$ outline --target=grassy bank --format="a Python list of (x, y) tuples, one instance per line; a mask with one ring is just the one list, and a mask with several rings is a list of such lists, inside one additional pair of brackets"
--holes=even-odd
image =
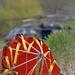
[(5, 4), (5, 5), (0, 4), (0, 35), (1, 33), (0, 37), (5, 36), (7, 34), (8, 34), (9, 31), (13, 28), (17, 26), (22, 25), (22, 21), (20, 20), (15, 20), (17, 21), (11, 19), (17, 18), (21, 19), (19, 18), (25, 18), (32, 17), (38, 15), (43, 15), (44, 13), (42, 9), (38, 0), (28, 0), (30, 1), (26, 0), (4, 0), (6, 1)]
[(4, 41), (0, 39), (0, 50), (4, 47), (5, 43)]

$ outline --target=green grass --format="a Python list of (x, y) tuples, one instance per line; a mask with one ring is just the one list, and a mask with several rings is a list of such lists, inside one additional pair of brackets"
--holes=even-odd
[(3, 40), (0, 40), (0, 50), (4, 47), (5, 43)]
[(74, 29), (75, 29), (75, 21), (68, 21), (67, 24)]

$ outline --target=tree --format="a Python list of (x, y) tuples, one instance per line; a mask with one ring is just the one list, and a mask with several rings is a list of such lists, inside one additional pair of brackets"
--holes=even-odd
[(62, 13), (60, 14), (65, 13), (69, 12), (67, 11), (69, 10), (65, 10), (63, 9), (67, 6), (71, 6), (74, 5), (75, 1), (73, 0), (40, 0), (40, 3), (42, 7), (45, 12), (45, 14), (51, 14)]

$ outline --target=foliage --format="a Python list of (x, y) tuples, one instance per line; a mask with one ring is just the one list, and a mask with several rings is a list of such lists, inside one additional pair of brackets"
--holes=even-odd
[(5, 5), (2, 5), (0, 2), (0, 35), (1, 33), (0, 37), (5, 35), (8, 34), (9, 31), (16, 26), (21, 25), (22, 25), (22, 23), (19, 19), (18, 21), (16, 20), (17, 21), (9, 20), (7, 19), (20, 18), (25, 18), (34, 16), (39, 15), (40, 15), (44, 14), (42, 9), (41, 8), (40, 4), (39, 6), (39, 1), (35, 0), (32, 1), (32, 0), (27, 1), (29, 0), (3, 0), (5, 1)]
[(48, 36), (48, 39), (47, 37), (45, 41), (46, 43), (51, 49), (55, 58), (56, 58), (58, 63), (59, 63), (60, 66), (61, 64), (61, 69), (63, 70), (65, 74), (63, 75), (74, 75), (75, 73), (75, 72), (73, 72), (75, 68), (74, 66), (75, 60), (74, 62), (75, 58), (75, 30), (72, 30), (69, 35), (68, 31), (67, 33), (67, 30), (63, 29), (59, 32), (55, 32), (57, 33), (54, 35), (52, 34)]
[(75, 29), (75, 21), (74, 20), (72, 21), (67, 21), (67, 24), (74, 29)]
[(1, 38), (0, 41), (0, 50), (4, 47), (5, 43)]

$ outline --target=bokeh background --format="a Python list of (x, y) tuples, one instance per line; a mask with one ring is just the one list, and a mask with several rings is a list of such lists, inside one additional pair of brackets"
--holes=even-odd
[[(54, 14), (58, 14), (68, 16), (65, 18), (60, 18), (58, 21), (55, 17), (55, 19), (51, 19), (48, 21), (55, 21), (53, 22), (57, 21), (61, 23), (65, 23), (69, 25), (69, 26), (73, 28), (74, 31), (75, 27), (75, 0), (0, 0), (0, 47), (1, 51), (2, 49), (6, 42), (5, 42), (3, 38), (10, 32), (10, 30), (18, 26), (20, 26), (24, 24), (26, 24), (20, 20), (23, 18), (27, 18), (39, 15), (45, 15)], [(57, 62), (61, 68), (61, 69), (64, 74), (65, 75), (75, 75), (75, 71), (74, 73), (75, 67), (74, 68), (75, 62), (75, 42), (74, 44), (75, 40), (74, 38), (75, 36), (75, 31), (72, 32), (71, 35), (68, 35), (66, 31), (61, 32), (63, 33), (59, 32), (55, 35), (55, 37), (51, 35), (49, 35), (49, 36), (45, 41), (51, 48), (53, 51), (53, 53), (57, 60)], [(52, 43), (49, 43), (50, 42)]]

